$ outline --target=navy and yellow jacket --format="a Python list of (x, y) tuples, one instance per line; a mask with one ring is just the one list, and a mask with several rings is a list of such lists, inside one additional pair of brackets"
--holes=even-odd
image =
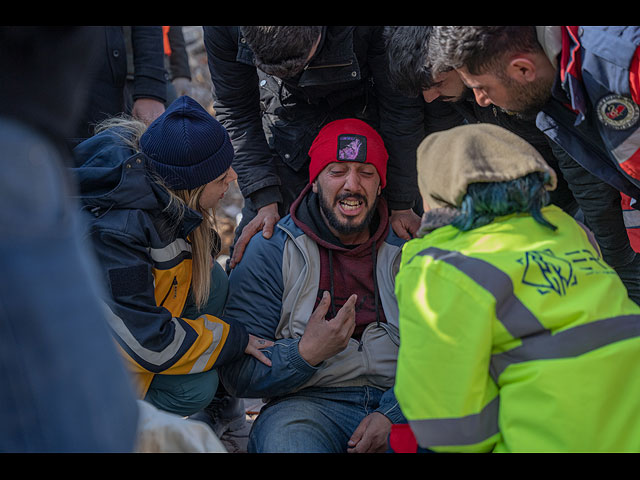
[(136, 378), (140, 394), (144, 396), (155, 374), (180, 374), (199, 373), (233, 360), (244, 353), (249, 338), (242, 325), (232, 325), (206, 313), (197, 318), (182, 318), (181, 314), (190, 292), (192, 268), (191, 246), (187, 236), (202, 222), (201, 214), (187, 208), (181, 222), (177, 225), (165, 208), (169, 201), (169, 193), (151, 179), (144, 154), (136, 152), (124, 144), (120, 137), (112, 131), (106, 131), (79, 144), (74, 151), (81, 166), (72, 170), (77, 177), (83, 209), (89, 213), (88, 230), (101, 267), (108, 297), (105, 301), (108, 319), (118, 344)]

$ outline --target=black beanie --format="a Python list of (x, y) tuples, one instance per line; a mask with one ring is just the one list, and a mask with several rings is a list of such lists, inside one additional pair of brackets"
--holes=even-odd
[(169, 188), (176, 190), (190, 190), (208, 183), (223, 174), (231, 165), (234, 153), (228, 133), (220, 123), (201, 107), (198, 102), (187, 96), (182, 96), (173, 102), (162, 115), (154, 121), (140, 139), (141, 150), (149, 159), (152, 167), (160, 176)]

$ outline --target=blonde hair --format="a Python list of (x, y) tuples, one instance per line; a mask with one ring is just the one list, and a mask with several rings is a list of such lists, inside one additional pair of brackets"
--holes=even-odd
[[(216, 230), (215, 212), (210, 209), (205, 209), (200, 206), (200, 197), (206, 185), (201, 186), (191, 190), (171, 190), (156, 173), (150, 172), (152, 180), (166, 190), (170, 196), (170, 200), (164, 210), (171, 214), (172, 225), (167, 228), (175, 228), (181, 223), (186, 207), (199, 212), (204, 220), (188, 235), (192, 248), (192, 271), (191, 286), (193, 298), (198, 309), (202, 308), (208, 300), (211, 288), (211, 261), (220, 253), (220, 238)], [(140, 151), (139, 140), (147, 128), (146, 124), (132, 117), (125, 115), (120, 115), (101, 122), (95, 129), (96, 134), (109, 129), (122, 138), (123, 142), (137, 152)]]
[[(211, 287), (211, 260), (216, 258), (220, 251), (220, 238), (216, 231), (216, 225), (215, 212), (210, 209), (202, 209), (199, 201), (206, 184), (191, 190), (181, 190), (175, 191), (167, 190), (173, 198), (185, 206), (199, 212), (204, 220), (188, 235), (192, 245), (192, 293), (196, 306), (200, 309), (208, 300)], [(184, 212), (184, 208), (180, 208), (179, 212)]]

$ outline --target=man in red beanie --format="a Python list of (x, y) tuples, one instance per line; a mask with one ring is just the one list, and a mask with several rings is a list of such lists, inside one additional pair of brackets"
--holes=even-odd
[(346, 119), (329, 123), (317, 136), (310, 149), (309, 177), (313, 192), (318, 194), (320, 211), (322, 218), (336, 237), (346, 244), (361, 243), (370, 237), (368, 229), (380, 194), (386, 183), (386, 165), (388, 156), (382, 140), (375, 130), (362, 121), (354, 119)]
[(398, 343), (397, 317), (398, 311), (394, 291), (394, 280), (403, 242), (390, 228), (387, 205), (380, 195), (386, 181), (387, 152), (378, 133), (361, 120), (348, 119), (331, 122), (321, 130), (310, 148), (309, 183), (276, 228), (272, 237), (254, 236), (248, 245), (243, 260), (231, 273), (229, 293), (224, 319), (240, 321), (249, 332), (276, 343), (264, 351), (272, 360), (271, 368), (245, 358), (219, 371), (226, 389), (236, 397), (269, 399), (254, 424), (249, 439), (248, 452), (385, 452), (391, 424), (406, 422), (398, 407), (393, 391)]

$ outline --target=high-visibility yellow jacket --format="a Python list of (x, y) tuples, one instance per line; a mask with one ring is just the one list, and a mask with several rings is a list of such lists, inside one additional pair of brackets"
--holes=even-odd
[(640, 451), (640, 308), (628, 298), (627, 292), (614, 270), (602, 261), (599, 250), (591, 244), (583, 228), (553, 205), (543, 209), (544, 217), (559, 228), (554, 233), (526, 214), (506, 215), (483, 227), (465, 233), (449, 225), (405, 244), (395, 287), (400, 311), (400, 342), (395, 393), (420, 446), (436, 451), (475, 452), (551, 452)]

